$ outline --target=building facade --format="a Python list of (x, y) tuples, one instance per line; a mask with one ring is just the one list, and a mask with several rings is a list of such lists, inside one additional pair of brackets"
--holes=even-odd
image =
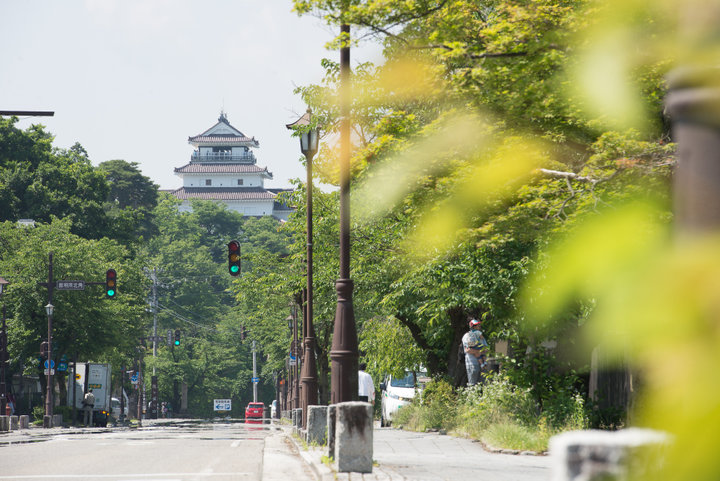
[(286, 220), (294, 210), (277, 201), (277, 195), (285, 189), (269, 189), (264, 187), (264, 181), (273, 177), (266, 167), (259, 167), (252, 149), (259, 148), (259, 142), (253, 137), (248, 137), (230, 124), (225, 113), (221, 112), (217, 123), (201, 134), (189, 137), (188, 142), (194, 147), (189, 164), (174, 169), (175, 174), (182, 178), (183, 186), (171, 193), (182, 201), (180, 211), (191, 211), (190, 199), (210, 200), (225, 203), (229, 209), (236, 211), (246, 216), (263, 216), (270, 215), (280, 220)]

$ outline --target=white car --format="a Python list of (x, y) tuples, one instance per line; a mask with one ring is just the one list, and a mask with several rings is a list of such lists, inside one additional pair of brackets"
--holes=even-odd
[(422, 371), (418, 372), (410, 371), (406, 371), (405, 376), (401, 378), (396, 378), (392, 376), (387, 376), (385, 382), (381, 383), (380, 387), (382, 391), (381, 396), (381, 427), (389, 426), (392, 422), (394, 416), (398, 411), (402, 407), (410, 404), (415, 396), (422, 392), (424, 384), (428, 380), (426, 372)]
[[(120, 412), (121, 403), (119, 399), (115, 397), (111, 397), (111, 416), (116, 423), (120, 419), (120, 415), (121, 411)], [(124, 403), (124, 419), (128, 421), (129, 404), (127, 395), (123, 391)]]
[(277, 417), (277, 406), (278, 404), (277, 400), (273, 400), (271, 404), (271, 419), (276, 419)]

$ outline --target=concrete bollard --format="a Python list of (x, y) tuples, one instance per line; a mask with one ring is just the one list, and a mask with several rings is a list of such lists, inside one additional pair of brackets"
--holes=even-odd
[(53, 420), (52, 427), (62, 427), (63, 425), (63, 418), (62, 414), (54, 414), (53, 416)]
[(10, 416), (10, 430), (18, 430), (19, 426), (19, 420), (18, 416), (12, 415), (14, 416)]
[(19, 428), (22, 429), (29, 429), (30, 423), (30, 416), (28, 415), (20, 415), (19, 418)]
[(373, 409), (371, 404), (366, 402), (344, 402), (336, 405), (335, 439), (335, 453), (334, 457), (338, 472), (351, 472), (368, 473), (372, 472), (373, 440)]
[(53, 426), (53, 416), (45, 415), (43, 417), (43, 428), (52, 428)]
[(6, 432), (10, 430), (10, 421), (9, 416), (1, 415), (0, 418), (0, 432)]
[(327, 416), (328, 406), (308, 406), (307, 431), (307, 441), (310, 445), (314, 443), (320, 445), (326, 444)]
[[(632, 468), (646, 471), (657, 466), (657, 458), (651, 458), (655, 462), (653, 466), (637, 466), (638, 462), (633, 463), (634, 456), (638, 451), (650, 448), (657, 450), (659, 455), (660, 449), (668, 444), (670, 438), (664, 433), (648, 429), (632, 428), (618, 431), (607, 431), (591, 430), (566, 432), (551, 438), (549, 449), (552, 462), (552, 481), (590, 481), (598, 479), (617, 480), (626, 480), (630, 478)], [(640, 457), (648, 461), (646, 456)]]

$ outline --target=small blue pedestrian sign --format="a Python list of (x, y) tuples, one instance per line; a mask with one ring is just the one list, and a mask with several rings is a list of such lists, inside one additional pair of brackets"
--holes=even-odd
[(44, 366), (47, 370), (48, 368), (53, 369), (55, 366), (55, 361), (53, 360), (46, 360), (45, 359)]
[(253, 377), (252, 380), (253, 383), (259, 383), (260, 379), (259, 377)]
[(58, 371), (67, 371), (68, 363), (61, 360), (58, 365)]

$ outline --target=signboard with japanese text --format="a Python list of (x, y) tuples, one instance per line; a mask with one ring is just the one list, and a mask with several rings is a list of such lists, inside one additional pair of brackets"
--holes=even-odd
[(65, 280), (63, 281), (56, 281), (56, 289), (61, 290), (85, 290), (85, 282), (81, 280)]

